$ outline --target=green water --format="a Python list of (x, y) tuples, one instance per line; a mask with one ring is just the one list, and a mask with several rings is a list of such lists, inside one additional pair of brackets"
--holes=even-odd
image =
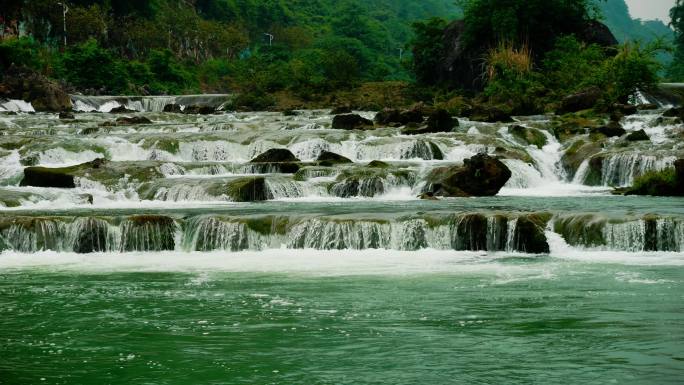
[(520, 258), (510, 257), (466, 265), (452, 264), (438, 272), (406, 274), (346, 275), (344, 271), (323, 271), (316, 273), (243, 273), (214, 271), (164, 272), (87, 271), (76, 268), (34, 268), (4, 269), (0, 273), (0, 384), (531, 384), (677, 384), (684, 378), (684, 267), (677, 263), (668, 266), (628, 265), (617, 263), (589, 263), (544, 257)]

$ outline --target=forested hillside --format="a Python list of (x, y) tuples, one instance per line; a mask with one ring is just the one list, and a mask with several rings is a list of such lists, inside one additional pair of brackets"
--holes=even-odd
[[(304, 97), (369, 81), (411, 80), (409, 49), (412, 38), (412, 22), (435, 17), (451, 20), (459, 16), (460, 10), (453, 0), (154, 0), (67, 0), (68, 10), (64, 18), (61, 2), (53, 0), (1, 0), (0, 5), (0, 20), (2, 36), (0, 47), (0, 68), (8, 68), (12, 63), (31, 67), (66, 83), (74, 89), (91, 93), (177, 93), (237, 91), (261, 96), (286, 89)], [(605, 14), (605, 20), (619, 40), (639, 39), (648, 42), (661, 34), (672, 39), (672, 31), (661, 23), (633, 21), (623, 0), (610, 0), (599, 5)]]

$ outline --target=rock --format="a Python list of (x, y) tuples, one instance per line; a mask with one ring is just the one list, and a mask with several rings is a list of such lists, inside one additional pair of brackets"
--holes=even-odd
[(382, 161), (377, 160), (373, 160), (375, 161), (371, 161), (367, 166), (367, 167), (372, 168), (388, 168), (391, 166), (387, 163)]
[(608, 137), (619, 137), (626, 134), (626, 130), (618, 122), (612, 121), (606, 125), (593, 129), (592, 128), (592, 132), (599, 133), (604, 135)]
[(107, 251), (108, 237), (108, 224), (103, 220), (92, 218), (84, 218), (79, 224), (77, 233), (75, 238), (73, 251), (80, 254), (99, 252), (103, 252)]
[(578, 93), (566, 96), (562, 101), (557, 113), (562, 114), (571, 113), (593, 108), (598, 102), (602, 93), (600, 89), (596, 87), (592, 87)]
[(273, 172), (292, 174), (300, 170), (299, 159), (287, 149), (270, 149), (253, 159), (248, 163), (252, 164), (252, 168), (253, 172), (262, 173), (275, 173)]
[(73, 120), (75, 119), (75, 115), (71, 112), (65, 111), (63, 111), (59, 113), (59, 119), (62, 120)]
[(72, 109), (71, 99), (65, 89), (57, 83), (30, 69), (12, 65), (3, 75), (3, 83), (1, 87), (0, 97), (22, 100), (30, 102), (36, 111), (55, 112), (63, 111)]
[(250, 163), (272, 163), (295, 162), (301, 162), (292, 152), (287, 149), (277, 149), (270, 149), (251, 160)]
[(660, 107), (658, 105), (650, 103), (646, 103), (648, 104), (641, 104), (637, 106), (637, 109), (640, 110), (656, 110)]
[(289, 109), (286, 110), (282, 111), (283, 116), (297, 116), (299, 112)]
[(271, 195), (266, 184), (266, 181), (264, 177), (247, 177), (234, 180), (230, 182), (227, 187), (227, 195), (235, 202), (246, 202), (265, 201), (270, 199)]
[(348, 114), (352, 113), (352, 108), (349, 106), (337, 106), (331, 110), (331, 115), (335, 115)]
[(683, 119), (684, 119), (684, 107), (675, 107), (667, 110), (661, 115), (664, 117), (677, 117)]
[(578, 39), (584, 42), (588, 45), (595, 44), (604, 47), (613, 47), (619, 45), (618, 41), (611, 31), (608, 26), (596, 20), (588, 20), (584, 28), (576, 34)]
[(500, 108), (495, 106), (485, 105), (475, 105), (473, 108), (469, 119), (473, 121), (485, 122), (494, 123), (498, 122), (505, 123), (513, 122), (514, 121), (509, 113)]
[(547, 254), (551, 251), (545, 234), (545, 229), (547, 221), (542, 218), (534, 216), (525, 216), (518, 218), (514, 233), (513, 246), (514, 250), (526, 253), (535, 254)]
[(618, 112), (623, 116), (628, 116), (636, 114), (638, 112), (638, 108), (636, 105), (626, 104), (617, 104), (613, 105), (613, 111), (617, 111)]
[(69, 167), (59, 168), (33, 167), (28, 167), (24, 169), (24, 176), (20, 184), (22, 186), (41, 187), (64, 188), (75, 188), (75, 176), (87, 169), (99, 169), (106, 161), (103, 159), (96, 159), (96, 160), (79, 165)]
[(373, 128), (373, 122), (360, 116), (356, 114), (345, 114), (343, 115), (337, 115), (333, 118), (332, 125), (332, 129), (351, 130), (364, 130)]
[(183, 113), (182, 107), (179, 105), (174, 103), (172, 104), (168, 104), (164, 106), (163, 112), (170, 113)]
[(497, 159), (485, 154), (480, 154), (464, 161), (464, 166), (444, 167), (438, 168), (432, 171), (428, 177), (428, 188), (425, 192), (433, 196), (450, 197), (493, 196), (497, 194), (500, 190), (512, 176), (511, 172), (504, 163)]
[(411, 123), (417, 123), (419, 124), (423, 122), (424, 118), (422, 111), (418, 108), (414, 108), (409, 110), (387, 109), (387, 108), (377, 113), (374, 119), (377, 124), (389, 126), (396, 125), (398, 126), (407, 125)]
[(116, 119), (116, 125), (122, 126), (127, 125), (133, 125), (152, 124), (151, 120), (145, 117), (140, 116), (136, 116), (134, 117), (123, 117)]
[(121, 246), (124, 251), (160, 251), (175, 250), (176, 223), (172, 218), (164, 216), (152, 215), (139, 215), (127, 219), (122, 225), (122, 237)]
[(216, 112), (216, 108), (209, 106), (203, 106), (193, 105), (191, 106), (187, 106), (183, 111), (184, 114), (190, 114), (209, 115), (213, 114)]
[(684, 194), (684, 159), (679, 159), (674, 162), (676, 179), (679, 187), (679, 190), (683, 192)]
[(460, 126), (458, 120), (453, 118), (449, 112), (444, 109), (437, 109), (428, 116), (427, 125), (429, 132), (450, 132), (454, 129), (452, 128)]
[(323, 151), (316, 160), (320, 163), (320, 165), (328, 167), (338, 164), (344, 164), (353, 163), (353, 161), (341, 155), (327, 151)]
[(113, 108), (108, 112), (114, 114), (125, 113), (135, 113), (139, 111), (129, 109), (125, 106), (122, 105), (118, 107)]
[(650, 138), (642, 128), (641, 130), (635, 131), (630, 133), (626, 138), (629, 141), (646, 141), (650, 140)]
[(546, 145), (548, 141), (547, 137), (539, 130), (518, 125), (513, 126), (509, 127), (509, 133), (522, 142), (526, 144), (533, 145), (540, 149)]

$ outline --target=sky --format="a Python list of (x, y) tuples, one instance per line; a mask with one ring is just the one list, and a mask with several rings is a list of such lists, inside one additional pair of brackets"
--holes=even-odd
[(625, 0), (630, 9), (631, 16), (634, 18), (638, 18), (646, 20), (658, 19), (662, 20), (666, 23), (670, 23), (669, 10), (675, 5), (675, 0)]

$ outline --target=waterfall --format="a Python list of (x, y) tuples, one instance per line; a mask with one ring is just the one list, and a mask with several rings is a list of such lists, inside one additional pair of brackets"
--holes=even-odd
[(228, 102), (232, 99), (232, 95), (198, 95), (176, 96), (154, 96), (138, 97), (116, 96), (93, 96), (71, 95), (72, 102), (74, 110), (80, 112), (101, 112), (105, 113), (109, 112), (115, 108), (122, 107), (133, 111), (144, 112), (162, 112), (167, 105), (176, 104), (183, 108), (189, 106), (209, 106), (219, 110)]
[(31, 103), (20, 100), (6, 100), (0, 99), (0, 112), (36, 112)]
[(673, 167), (676, 157), (661, 157), (648, 155), (644, 155), (639, 153), (623, 153), (607, 156), (603, 159), (602, 170), (602, 177), (601, 181), (604, 186), (614, 186), (623, 187), (633, 185), (635, 178), (644, 174), (650, 171), (660, 171), (666, 168)]

